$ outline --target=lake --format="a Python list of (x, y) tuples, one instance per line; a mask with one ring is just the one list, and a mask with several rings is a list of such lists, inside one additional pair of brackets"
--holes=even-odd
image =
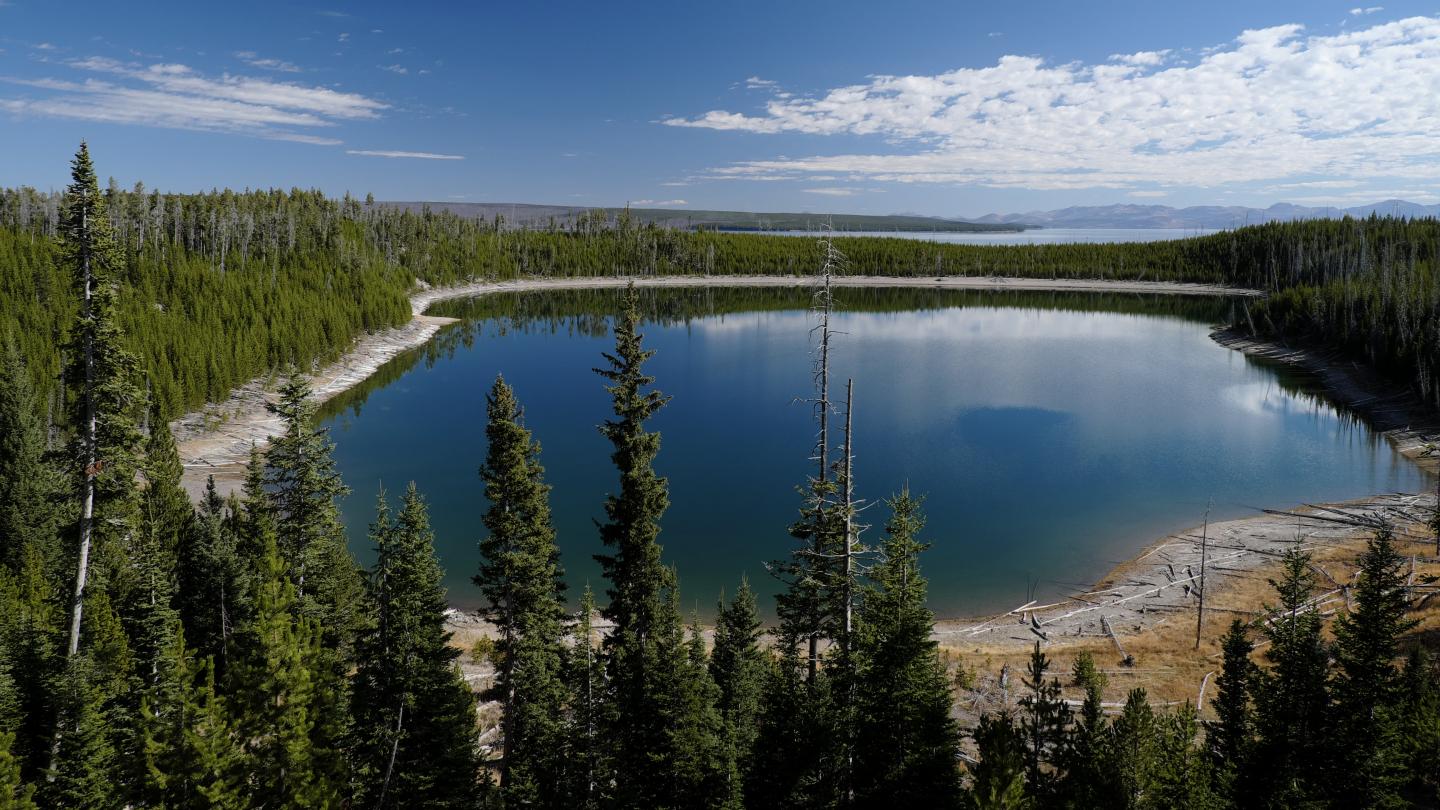
[[(996, 245), (1151, 242), (1182, 239), (1218, 233), (1217, 229), (1133, 228), (1044, 228), (1015, 232), (901, 232), (875, 231), (857, 232), (835, 231), (834, 236), (851, 237), (885, 237), (961, 244)], [(768, 235), (816, 238), (825, 234), (813, 231), (756, 231)]]
[[(887, 514), (882, 500), (905, 486), (926, 496), (928, 550), (923, 556), (933, 607), (940, 616), (975, 615), (1077, 591), (1160, 536), (1199, 524), (1212, 498), (1212, 519), (1427, 486), (1422, 474), (1369, 428), (1315, 396), (1312, 380), (1220, 347), (1207, 336), (1232, 306), (1227, 300), (1046, 293), (839, 289), (833, 356), (837, 401), (849, 376), (855, 378), (855, 479), (871, 544), (879, 541)], [(365, 534), (381, 482), (395, 497), (414, 479), (428, 499), (452, 604), (472, 608), (479, 598), (469, 579), (476, 567), (485, 504), (477, 472), (485, 453), (485, 393), (499, 372), (514, 386), (542, 448), (563, 559), (574, 597), (585, 584), (605, 588), (591, 555), (602, 551), (593, 522), (616, 481), (607, 443), (594, 427), (611, 414), (601, 379), (591, 371), (612, 344), (606, 314), (619, 306), (617, 291), (506, 294), (436, 306), (432, 312), (466, 319), (326, 407), (340, 469), (354, 493), (341, 504), (357, 557), (367, 564), (374, 558)], [(812, 319), (802, 290), (641, 290), (648, 314), (644, 344), (657, 352), (646, 368), (672, 400), (652, 422), (664, 436), (657, 467), (669, 480), (672, 505), (662, 524), (665, 559), (679, 567), (685, 607), (709, 615), (722, 588), (731, 593), (743, 573), (763, 595), (777, 589), (763, 565), (793, 548), (785, 528), (795, 519), (814, 431), (809, 410)]]

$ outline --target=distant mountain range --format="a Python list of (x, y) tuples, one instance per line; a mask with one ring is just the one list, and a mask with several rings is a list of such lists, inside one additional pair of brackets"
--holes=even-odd
[[(977, 223), (962, 220), (908, 214), (874, 215), (811, 213), (766, 213), (668, 208), (629, 208), (630, 215), (637, 220), (669, 227), (690, 229), (705, 228), (736, 231), (803, 231), (816, 230), (827, 224), (837, 231), (978, 232), (1011, 232), (1024, 230), (1026, 226), (999, 222)], [(432, 210), (446, 210), (464, 217), (492, 219), (499, 215), (513, 227), (547, 227), (552, 221), (562, 226), (576, 221), (587, 212), (599, 210), (612, 220), (625, 209), (616, 207), (598, 208), (510, 203), (404, 202), (381, 202), (376, 205), (417, 211), (427, 207)]]
[(1016, 214), (991, 214), (971, 221), (982, 223), (1018, 225), (1047, 228), (1120, 228), (1223, 229), (1267, 222), (1322, 218), (1367, 217), (1373, 213), (1415, 218), (1440, 216), (1440, 205), (1425, 205), (1394, 199), (1349, 208), (1329, 207), (1310, 207), (1281, 202), (1264, 209), (1239, 206), (1195, 206), (1182, 208), (1160, 205), (1123, 204), (1103, 206), (1081, 206)]
[[(678, 208), (630, 208), (628, 213), (638, 221), (685, 229), (707, 228), (734, 231), (813, 231), (827, 224), (839, 232), (1011, 232), (1034, 228), (1223, 229), (1274, 221), (1367, 216), (1373, 214), (1412, 217), (1440, 217), (1440, 205), (1426, 205), (1394, 199), (1351, 207), (1312, 207), (1280, 202), (1265, 209), (1239, 206), (1195, 206), (1182, 208), (1160, 205), (1121, 204), (1102, 206), (1078, 206), (1054, 210), (1009, 214), (990, 214), (976, 219), (937, 217), (906, 213), (887, 215), (725, 211)], [(382, 206), (416, 211), (426, 208), (449, 211), (462, 216), (492, 219), (500, 215), (510, 226), (537, 228), (574, 223), (589, 211), (601, 211), (611, 221), (625, 209), (618, 207), (563, 206), (514, 203), (421, 202), (397, 201), (376, 203)]]

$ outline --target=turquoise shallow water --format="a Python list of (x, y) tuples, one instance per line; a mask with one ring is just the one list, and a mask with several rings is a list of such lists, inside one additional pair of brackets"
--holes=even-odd
[[(1252, 514), (1259, 509), (1423, 488), (1423, 475), (1370, 430), (1307, 392), (1308, 381), (1250, 361), (1208, 339), (1217, 304), (1105, 303), (1106, 311), (1050, 309), (1058, 297), (934, 296), (925, 310), (843, 311), (836, 316), (835, 378), (854, 377), (857, 493), (875, 504), (864, 513), (869, 539), (878, 540), (887, 512), (879, 501), (905, 485), (927, 496), (929, 550), (923, 560), (937, 614), (969, 615), (1023, 604), (1032, 585), (1038, 598), (1061, 594), (1094, 580), (1159, 536), (1199, 523), (1211, 497), (1216, 519)], [(444, 341), (448, 348), (399, 360), (372, 387), (329, 411), (339, 468), (354, 492), (342, 505), (357, 556), (366, 563), (373, 557), (364, 533), (381, 483), (396, 494), (412, 479), (429, 499), (452, 604), (471, 608), (479, 596), (468, 580), (476, 567), (484, 501), (477, 470), (484, 456), (484, 394), (501, 371), (527, 407), (527, 423), (542, 443), (565, 567), (575, 593), (587, 582), (604, 589), (591, 555), (601, 550), (593, 522), (616, 479), (596, 425), (608, 415), (608, 398), (592, 369), (611, 342), (598, 315), (569, 317), (558, 304), (546, 320), (484, 320)], [(811, 317), (803, 309), (768, 309), (667, 319), (644, 327), (646, 344), (658, 352), (647, 368), (673, 400), (652, 423), (664, 436), (658, 467), (669, 479), (672, 502), (660, 539), (680, 574), (686, 607), (709, 614), (721, 589), (732, 590), (743, 573), (765, 594), (775, 589), (762, 563), (786, 554), (813, 433), (808, 408), (795, 400), (809, 395)], [(650, 299), (657, 310), (674, 310), (659, 293)], [(1085, 307), (1086, 298), (1066, 297), (1063, 307)]]

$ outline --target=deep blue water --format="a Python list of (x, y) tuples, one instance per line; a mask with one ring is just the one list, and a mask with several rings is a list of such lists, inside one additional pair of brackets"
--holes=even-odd
[[(1365, 427), (1304, 392), (1304, 384), (1213, 343), (1204, 318), (992, 306), (956, 306), (916, 311), (839, 313), (834, 358), (837, 400), (847, 377), (855, 378), (856, 489), (875, 505), (864, 513), (869, 541), (878, 541), (887, 512), (879, 501), (904, 486), (927, 496), (929, 550), (922, 559), (939, 615), (969, 615), (1023, 604), (1031, 581), (1040, 599), (1086, 585), (1154, 539), (1199, 523), (1211, 497), (1216, 520), (1278, 507), (1424, 487), (1423, 475)], [(476, 567), (484, 502), (477, 470), (484, 457), (485, 392), (499, 372), (515, 387), (542, 447), (564, 562), (575, 595), (586, 582), (604, 591), (592, 555), (602, 550), (592, 520), (602, 518), (601, 499), (616, 484), (607, 442), (594, 429), (610, 412), (602, 381), (591, 371), (612, 340), (589, 329), (547, 325), (526, 329), (507, 321), (482, 325), (474, 342), (420, 363), (366, 396), (362, 409), (330, 417), (339, 468), (354, 492), (342, 505), (357, 556), (367, 564), (373, 556), (364, 535), (381, 482), (395, 495), (412, 479), (429, 499), (452, 604), (474, 607), (479, 596), (468, 580)], [(658, 467), (669, 478), (672, 506), (662, 525), (666, 559), (679, 567), (686, 606), (709, 614), (721, 589), (732, 591), (743, 573), (764, 594), (775, 589), (762, 564), (792, 548), (785, 528), (794, 519), (813, 434), (809, 410), (795, 399), (810, 395), (809, 313), (793, 310), (723, 314), (645, 328), (645, 344), (658, 352), (647, 367), (671, 401), (652, 423), (664, 436)]]

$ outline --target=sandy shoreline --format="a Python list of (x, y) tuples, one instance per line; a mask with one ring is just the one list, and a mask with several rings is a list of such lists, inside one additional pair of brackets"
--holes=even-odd
[[(341, 358), (310, 376), (315, 398), (323, 402), (358, 384), (389, 360), (430, 340), (451, 319), (423, 315), (426, 309), (437, 301), (506, 292), (551, 290), (620, 288), (632, 282), (642, 287), (685, 288), (713, 286), (742, 287), (792, 287), (813, 284), (813, 276), (658, 276), (654, 277), (597, 277), (490, 281), (450, 287), (424, 289), (411, 296), (413, 319), (404, 326), (363, 336)], [(239, 488), (252, 445), (262, 447), (281, 430), (279, 422), (267, 409), (279, 381), (268, 377), (254, 379), (234, 390), (224, 402), (210, 404), (171, 423), (184, 469), (183, 486), (197, 500), (209, 476), (214, 476), (222, 495)], [(900, 287), (944, 289), (1146, 293), (1155, 294), (1260, 296), (1258, 291), (1212, 285), (1165, 282), (1059, 279), (1054, 280), (993, 277), (922, 277), (836, 276), (837, 287)]]

